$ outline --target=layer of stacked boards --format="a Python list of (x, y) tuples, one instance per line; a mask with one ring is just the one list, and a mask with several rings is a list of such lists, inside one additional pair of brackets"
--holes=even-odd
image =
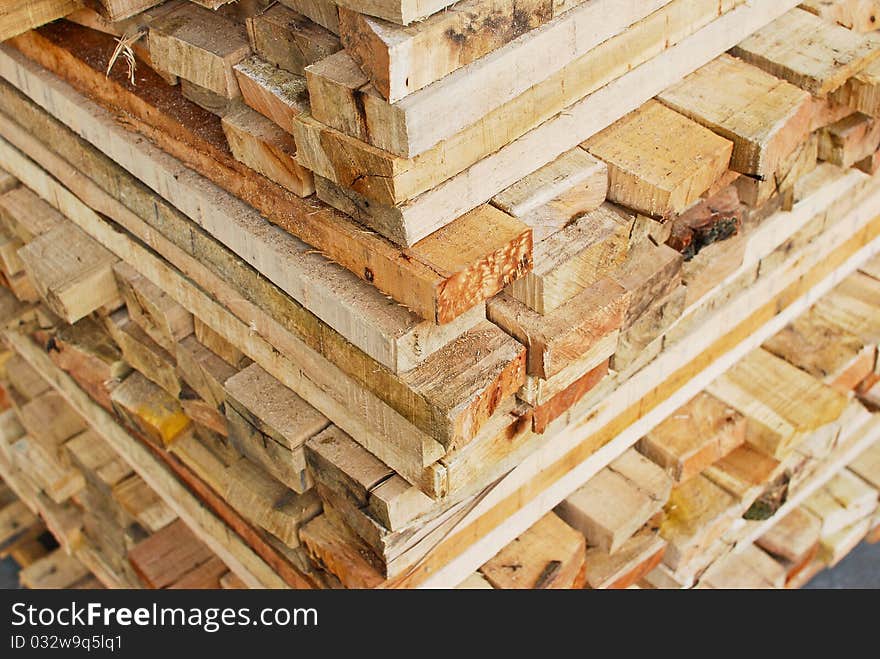
[[(485, 579), (495, 587), (595, 586), (664, 576), (682, 585), (731, 586), (778, 512), (793, 511), (867, 446), (876, 345), (872, 325), (848, 327), (878, 302), (870, 263), (880, 244), (880, 190), (875, 179), (880, 141), (880, 45), (853, 8), (832, 17), (825, 3), (671, 0), (612, 4), (606, 1), (514, 3), (474, 0), (426, 10), (426, 3), (289, 1), (280, 3), (102, 2), (78, 8), (45, 1), (41, 27), (10, 19), (0, 59), (0, 163), (10, 175), (1, 202), (7, 345), (165, 502), (175, 529), (188, 529), (220, 580), (222, 564), (245, 586), (380, 587), (450, 586)], [(798, 320), (853, 279), (832, 328), (860, 342), (855, 366), (831, 384), (773, 341), (819, 340)], [(676, 424), (691, 404), (701, 415), (698, 467), (653, 445), (652, 436), (690, 433)], [(732, 500), (709, 521), (680, 518), (700, 486)], [(143, 580), (147, 532), (107, 549), (115, 566), (128, 557)], [(781, 380), (759, 392), (729, 382), (738, 370)], [(617, 501), (613, 520), (596, 520), (595, 501)], [(504, 576), (511, 551), (535, 569)], [(70, 504), (88, 513), (93, 502), (75, 490)], [(794, 463), (815, 448), (810, 471)], [(60, 449), (56, 469), (71, 470)]]

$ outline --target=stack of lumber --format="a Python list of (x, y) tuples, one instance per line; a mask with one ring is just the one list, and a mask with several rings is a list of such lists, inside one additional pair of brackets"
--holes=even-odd
[[(47, 388), (29, 399), (73, 419), (36, 432), (16, 407), (28, 440), (10, 469), (39, 463), (38, 492), (81, 517), (79, 534), (114, 577), (158, 588), (176, 584), (317, 587), (483, 586), (503, 587), (603, 587), (669, 580), (688, 587), (754, 540), (752, 520), (764, 522), (854, 456), (834, 452), (864, 439), (875, 389), (879, 266), (866, 264), (880, 249), (880, 95), (880, 42), (858, 30), (864, 21), (793, 2), (692, 0), (536, 2), (526, 8), (496, 0), (447, 2), (291, 0), (241, 3), (172, 1), (69, 3), (34, 0), (27, 16), (0, 13), (0, 100), (0, 250), (3, 337), (14, 359)], [(104, 458), (140, 481), (122, 492), (103, 472)], [(98, 448), (67, 446), (76, 432), (86, 433)], [(52, 434), (53, 459), (37, 440), (39, 432)]]

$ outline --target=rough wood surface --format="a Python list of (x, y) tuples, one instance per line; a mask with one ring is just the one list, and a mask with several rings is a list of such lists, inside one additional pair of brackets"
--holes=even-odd
[(795, 9), (785, 14), (743, 41), (732, 50), (733, 54), (818, 96), (823, 96), (838, 89), (850, 78), (880, 56), (880, 50), (869, 38), (861, 36), (800, 9)]

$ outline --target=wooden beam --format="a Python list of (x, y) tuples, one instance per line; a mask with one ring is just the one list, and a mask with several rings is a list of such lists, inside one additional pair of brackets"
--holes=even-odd
[(0, 5), (0, 42), (62, 17), (82, 7), (82, 0), (1, 0)]

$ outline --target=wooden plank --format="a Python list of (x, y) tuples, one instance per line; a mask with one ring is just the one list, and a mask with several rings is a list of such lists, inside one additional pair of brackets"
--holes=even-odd
[(619, 329), (629, 302), (629, 295), (621, 286), (606, 278), (597, 282), (548, 315), (540, 315), (504, 292), (489, 302), (487, 310), (489, 319), (528, 347), (527, 358), (527, 373), (547, 379), (553, 376), (589, 350), (605, 336)]
[(102, 324), (91, 317), (86, 317), (73, 325), (59, 328), (50, 342), (53, 348), (49, 354), (53, 362), (72, 376), (82, 388), (89, 392), (93, 399), (106, 409), (111, 409), (110, 393), (119, 381), (131, 371), (131, 366), (124, 361), (122, 353)]
[(45, 450), (43, 445), (26, 436), (9, 446), (13, 464), (20, 470), (27, 473), (32, 482), (41, 490), (56, 504), (62, 504), (83, 489), (86, 485), (82, 474), (74, 468), (60, 464), (52, 454)]
[(809, 131), (812, 112), (811, 97), (802, 90), (742, 61), (727, 55), (722, 55), (661, 94), (659, 100), (673, 109), (732, 141), (734, 145), (730, 166), (733, 170), (763, 179), (777, 170), (780, 162), (805, 140)]
[(800, 8), (850, 29), (860, 32), (872, 32), (877, 29), (880, 12), (880, 4), (875, 0), (802, 0)]
[(175, 354), (178, 376), (203, 399), (208, 403), (219, 409), (224, 404), (225, 398), (224, 385), (228, 379), (237, 373), (236, 369), (200, 342), (191, 334), (177, 344)]
[(505, 45), (529, 31), (550, 21), (584, 1), (532, 0), (515, 7), (497, 0), (468, 0), (451, 6), (446, 10), (408, 27), (399, 26), (343, 7), (339, 12), (339, 31), (344, 47), (369, 77), (379, 93), (389, 102), (393, 103)]
[(227, 486), (223, 494), (227, 501), (247, 518), (279, 539), (288, 547), (295, 548), (299, 546), (298, 532), (302, 525), (321, 512), (321, 503), (315, 491), (311, 490), (303, 494), (298, 494), (270, 476), (260, 467), (245, 458), (238, 461), (227, 470)]
[(782, 565), (775, 561), (767, 554), (753, 545), (749, 545), (743, 552), (736, 554), (730, 554), (715, 562), (700, 579), (700, 587), (727, 589), (736, 588), (761, 589), (775, 589), (784, 587), (786, 576), (786, 572)]
[(97, 9), (109, 22), (116, 22), (133, 17), (142, 12), (162, 3), (162, 0), (97, 0)]
[(173, 355), (178, 342), (194, 332), (193, 316), (130, 266), (121, 261), (114, 265), (114, 270), (121, 293), (130, 317), (136, 323), (157, 343)]
[[(389, 20), (400, 25), (407, 25), (411, 23), (428, 17), (440, 11), (454, 3), (450, 0), (333, 0), (337, 5)], [(303, 0), (285, 0), (286, 3), (292, 1), (298, 4)]]
[(550, 313), (608, 274), (624, 261), (628, 253), (632, 222), (609, 207), (601, 207), (575, 220), (568, 226), (536, 245), (533, 255), (535, 266), (532, 271), (512, 283), (511, 292), (514, 297), (540, 314)]
[(36, 561), (21, 571), (19, 577), (22, 586), (31, 589), (60, 589), (73, 587), (76, 583), (89, 575), (89, 570), (76, 558), (68, 555), (61, 549), (57, 549), (46, 556)]
[(706, 393), (701, 393), (676, 411), (639, 441), (638, 450), (667, 470), (677, 482), (685, 481), (699, 473), (706, 467), (720, 459), (745, 441), (746, 419), (730, 407)]
[(150, 57), (154, 66), (160, 70), (175, 75), (227, 98), (233, 98), (241, 95), (231, 67), (250, 54), (251, 50), (244, 27), (216, 13), (184, 1), (151, 24), (149, 32)]
[(873, 521), (869, 518), (864, 518), (834, 534), (823, 536), (820, 541), (820, 559), (829, 567), (834, 567), (864, 539)]
[(597, 209), (606, 199), (608, 186), (607, 166), (578, 147), (565, 153), (558, 158), (493, 197), (490, 203), (532, 227), (534, 243), (539, 243), (581, 215)]
[(580, 588), (583, 583), (583, 568), (585, 557), (584, 538), (553, 513), (548, 513), (527, 531), (515, 539), (482, 567), (480, 571), (495, 589), (557, 589)]
[[(541, 160), (486, 194), (480, 202), (462, 205), (461, 193), (447, 196), (428, 192), (453, 176), (466, 176), (468, 167), (479, 167), (481, 161), (556, 115), (566, 107), (616, 81), (633, 68), (672, 47), (718, 16), (718, 5), (700, 0), (683, 0), (667, 7), (587, 53), (572, 64), (453, 135), (415, 157), (403, 159), (381, 149), (366, 148), (369, 132), (364, 117), (360, 114), (358, 88), (367, 82), (365, 76), (345, 53), (339, 53), (307, 70), (311, 88), (312, 110), (315, 119), (357, 139), (346, 139), (334, 130), (322, 129), (320, 125), (305, 125), (313, 135), (301, 137), (310, 141), (313, 164), (322, 175), (377, 202), (390, 198), (411, 200), (400, 205), (399, 213), (430, 218), (432, 214), (442, 214), (448, 222), (577, 145), (582, 139), (574, 140), (565, 148), (548, 154), (546, 140), (517, 155), (540, 156)], [(640, 102), (609, 115), (607, 101), (595, 109), (608, 119), (588, 132), (581, 131), (578, 124), (574, 129), (585, 139), (648, 99), (640, 95)], [(469, 184), (471, 198), (486, 187), (484, 178), (474, 178)], [(498, 166), (485, 172), (498, 178)], [(346, 160), (341, 153), (356, 153), (357, 157)], [(517, 162), (515, 158), (501, 166), (506, 167)]]
[(557, 507), (556, 512), (562, 519), (582, 533), (590, 544), (609, 554), (613, 554), (640, 528), (664, 506), (671, 488), (671, 481), (660, 468), (639, 454), (632, 450), (600, 472)]
[(115, 256), (91, 238), (72, 223), (64, 223), (33, 240), (19, 251), (27, 273), (52, 311), (69, 323), (73, 323), (103, 306), (111, 303), (119, 297), (112, 267), (117, 260)]
[(850, 167), (874, 154), (880, 144), (880, 122), (876, 119), (860, 113), (855, 113), (833, 124), (822, 129), (819, 134), (819, 158), (843, 167)]
[[(280, 195), (261, 178), (255, 180), (249, 169), (239, 165), (216, 145), (218, 124), (199, 117), (200, 138), (191, 132), (191, 107), (182, 117), (173, 90), (166, 90), (172, 97), (162, 101), (163, 113), (146, 109), (144, 102), (102, 71), (93, 70), (78, 79), (91, 88), (94, 97), (100, 90), (103, 101), (115, 106), (126, 105), (127, 111), (146, 122), (139, 127), (174, 155), (182, 158), (205, 174), (239, 194), (271, 220), (298, 235), (338, 263), (424, 317), (445, 324), (463, 314), (525, 272), (530, 265), (531, 246), (529, 232), (493, 232), (488, 236), (480, 226), (481, 243), (472, 238), (477, 229), (450, 227), (446, 233), (436, 234), (405, 254), (362, 227), (311, 202), (300, 202), (295, 195)], [(115, 135), (111, 142), (101, 141), (101, 149), (137, 174), (140, 179), (160, 190), (228, 246), (242, 244), (228, 235), (229, 231), (238, 232), (242, 222), (255, 222), (260, 234), (267, 235), (258, 213), (221, 195), (201, 177), (181, 171), (173, 159), (140, 143), (136, 147), (129, 132), (107, 124), (100, 133)], [(75, 94), (76, 102), (59, 115), (67, 120), (102, 121), (108, 117), (91, 106), (84, 113), (83, 98)], [(56, 52), (66, 63), (59, 71), (82, 68), (83, 62), (68, 53)], [(44, 80), (36, 86), (47, 84), (59, 92), (64, 90), (33, 65), (28, 70)], [(31, 57), (55, 48), (46, 40), (35, 50), (27, 49)], [(327, 293), (304, 296), (287, 287), (297, 299), (324, 300)], [(54, 96), (50, 107), (71, 102)], [(448, 251), (439, 246), (452, 238), (455, 244)], [(193, 152), (193, 144), (210, 153), (206, 162), (203, 152)], [(291, 272), (289, 256), (280, 272)], [(173, 137), (186, 132), (185, 145)], [(75, 47), (81, 47), (84, 42), (78, 33)], [(269, 274), (273, 281), (279, 281), (279, 274)], [(27, 66), (22, 58), (14, 67)], [(149, 126), (157, 122), (162, 126), (157, 130)], [(23, 40), (15, 40), (19, 47), (24, 47)], [(147, 89), (141, 83), (134, 91)], [(189, 129), (178, 122), (188, 121)], [(51, 61), (45, 60), (40, 63), (51, 66)]]
[(821, 524), (819, 519), (802, 507), (798, 507), (775, 523), (762, 535), (755, 541), (757, 545), (769, 553), (793, 562), (799, 562), (811, 554), (819, 541)]
[(880, 116), (880, 60), (874, 60), (853, 76), (842, 86), (829, 95), (829, 100), (840, 105), (873, 117)]
[(607, 2), (583, 4), (561, 15), (555, 20), (530, 32), (521, 39), (495, 50), (488, 55), (393, 104), (388, 104), (377, 92), (363, 94), (363, 108), (371, 144), (403, 157), (412, 157), (459, 132), (491, 111), (549, 77), (570, 62), (667, 4), (671, 0), (651, 0), (647, 2), (618, 4), (611, 13)]
[(708, 387), (707, 391), (749, 418), (749, 430), (746, 440), (773, 457), (782, 457), (791, 451), (792, 443), (839, 418), (846, 404), (846, 397), (778, 357), (761, 348), (748, 355), (740, 362)]
[(334, 34), (339, 34), (338, 10), (335, 0), (279, 0), (281, 4), (291, 8), (306, 16), (316, 23), (324, 27)]
[(652, 530), (647, 528), (641, 530), (624, 543), (615, 553), (610, 554), (595, 547), (588, 547), (586, 553), (586, 581), (591, 589), (619, 589), (626, 588), (639, 581), (659, 564), (665, 551), (665, 541)]
[(357, 538), (350, 532), (330, 523), (326, 514), (316, 517), (301, 528), (301, 539), (311, 555), (328, 570), (339, 578), (347, 588), (372, 588), (382, 583), (383, 577), (374, 564), (376, 560)]
[(243, 60), (233, 67), (242, 95), (242, 99), (248, 106), (266, 116), (288, 133), (293, 133), (295, 117), (309, 110), (308, 94), (304, 78), (280, 69), (254, 55)]
[(113, 486), (113, 497), (125, 511), (147, 530), (154, 533), (171, 524), (177, 517), (176, 513), (169, 507), (165, 503), (153, 489), (149, 487), (141, 477), (135, 474)]
[(1, 0), (0, 5), (0, 42), (64, 16), (82, 7), (82, 0)]
[(40, 198), (25, 186), (19, 186), (0, 196), (0, 220), (10, 235), (17, 238), (25, 244), (62, 223), (64, 218), (58, 211)]
[(582, 144), (588, 152), (607, 163), (609, 167), (609, 199), (640, 212), (657, 217), (667, 217), (683, 211), (695, 201), (728, 169), (733, 143), (723, 138), (658, 102), (651, 101)]
[(341, 49), (340, 41), (336, 36), (324, 28), (314, 23), (306, 17), (282, 5), (275, 4), (263, 12), (247, 19), (248, 36), (254, 52), (263, 59), (291, 73), (303, 75), (305, 67), (318, 61)]
[(50, 390), (22, 406), (19, 412), (19, 420), (32, 441), (40, 445), (51, 460), (63, 467), (70, 466), (70, 460), (64, 447), (67, 441), (87, 428), (85, 421), (76, 412), (56, 391)]
[(190, 571), (213, 557), (208, 547), (199, 541), (182, 521), (178, 520), (157, 532), (131, 549), (128, 554), (129, 560), (136, 572), (148, 587), (158, 589), (168, 587)]
[(866, 377), (872, 373), (876, 359), (876, 347), (867, 344), (859, 337), (829, 322), (820, 315), (808, 313), (794, 321), (764, 343), (764, 348), (781, 357), (820, 380), (844, 393), (851, 391)]
[(96, 433), (92, 430), (85, 430), (72, 438), (65, 444), (65, 448), (70, 453), (73, 464), (83, 472), (89, 480), (90, 484), (98, 484), (102, 486), (104, 492), (108, 493), (122, 481), (133, 474), (131, 467)]
[(871, 486), (876, 489), (880, 489), (880, 443), (875, 442), (848, 465), (849, 470), (861, 478)]
[(124, 358), (132, 367), (175, 399), (180, 398), (182, 387), (177, 372), (174, 357), (149, 337), (139, 326), (132, 322), (125, 310), (119, 310), (107, 318), (105, 325), (122, 352)]
[(850, 78), (880, 56), (880, 51), (869, 38), (861, 36), (824, 20), (804, 10), (794, 9), (758, 31), (737, 45), (731, 52), (736, 56), (796, 85), (817, 96), (823, 96), (838, 89)]
[(162, 389), (137, 372), (133, 372), (112, 393), (111, 400), (116, 411), (126, 422), (162, 447), (168, 447), (190, 429), (191, 421), (183, 412), (178, 401)]
[[(429, 467), (442, 453), (442, 446), (421, 433), (396, 413), (388, 416), (390, 408), (370, 394), (297, 338), (263, 315), (259, 316), (264, 331), (271, 335), (272, 344), (250, 329), (254, 316), (245, 314), (247, 322), (232, 316), (213, 298), (196, 289), (166, 264), (133, 243), (116, 229), (101, 225), (103, 221), (59, 186), (51, 194), (56, 201), (62, 198), (70, 213), (87, 222), (92, 230), (100, 231), (103, 242), (125, 252), (127, 262), (134, 264), (153, 281), (191, 311), (197, 311), (196, 318), (210, 318), (212, 326), (253, 355), (279, 379), (306, 397), (321, 410), (329, 412), (338, 424), (386, 461), (391, 463), (399, 472), (434, 494), (443, 490), (443, 468), (436, 465)], [(221, 288), (222, 297), (231, 299), (236, 309), (246, 302), (239, 293), (229, 297)], [(298, 354), (296, 368), (278, 351), (282, 345), (287, 354)], [(310, 363), (315, 366), (307, 379), (302, 374), (302, 366)], [(407, 429), (392, 433), (387, 429), (402, 424)], [(355, 417), (350, 410), (371, 409)], [(35, 186), (50, 184), (47, 178), (40, 183), (32, 182)], [(411, 447), (401, 452), (400, 444)], [(377, 431), (387, 438), (378, 440)], [(339, 402), (346, 397), (349, 403)], [(30, 170), (39, 177), (44, 175)]]
[(804, 508), (821, 519), (821, 536), (825, 537), (835, 535), (847, 527), (872, 514), (877, 508), (877, 491), (847, 470), (842, 470), (832, 478), (820, 489), (809, 496), (803, 503)]
[(306, 197), (314, 193), (314, 180), (311, 172), (299, 165), (295, 159), (297, 148), (294, 138), (269, 119), (246, 105), (226, 113), (222, 118), (222, 125), (234, 157), (240, 162), (301, 197)]
[[(204, 541), (238, 574), (251, 585), (283, 586), (289, 582), (300, 587), (309, 587), (309, 583), (300, 575), (265, 552), (265, 547), (260, 547), (255, 537), (249, 537), (249, 545), (236, 534), (245, 532), (245, 527), (239, 524), (234, 527), (227, 526), (229, 517), (218, 517), (218, 501), (210, 497), (211, 491), (203, 486), (197, 489), (197, 481), (191, 479), (186, 486), (178, 478), (183, 476), (179, 464), (160, 461), (150, 449), (121, 428), (112, 416), (92, 401), (75, 383), (71, 378), (55, 367), (42, 350), (25, 337), (12, 333), (3, 335), (52, 385), (62, 392), (66, 398), (113, 447), (189, 526), (197, 530)], [(199, 499), (194, 495), (190, 487), (199, 492)], [(272, 568), (262, 557), (272, 562)]]

